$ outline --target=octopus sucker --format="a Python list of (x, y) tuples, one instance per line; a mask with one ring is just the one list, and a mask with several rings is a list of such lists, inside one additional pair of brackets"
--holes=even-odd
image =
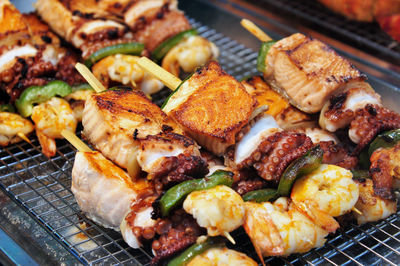
[(349, 136), (352, 141), (358, 145), (353, 152), (353, 155), (358, 155), (362, 150), (365, 147), (375, 138), (377, 134), (383, 131), (391, 130), (400, 128), (400, 115), (386, 108), (380, 106), (368, 104), (362, 109), (358, 109), (356, 112), (355, 119), (351, 122), (349, 132)]
[(292, 161), (306, 153), (313, 145), (311, 139), (302, 133), (296, 133), (288, 131), (278, 132), (264, 140), (251, 155), (251, 156), (242, 162), (239, 167), (241, 168), (246, 167), (254, 167), (256, 170), (259, 176), (268, 181), (273, 181), (278, 183), (281, 175), (286, 168)]

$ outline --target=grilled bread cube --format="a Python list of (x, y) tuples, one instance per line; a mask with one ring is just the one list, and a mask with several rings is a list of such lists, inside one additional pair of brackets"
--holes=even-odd
[(295, 106), (301, 110), (308, 113), (315, 113), (321, 110), (324, 104), (333, 93), (337, 93), (342, 87), (352, 82), (365, 80), (365, 76), (358, 71), (350, 62), (340, 56), (332, 49), (325, 44), (317, 40), (310, 38), (299, 33), (296, 33), (286, 38), (282, 39), (272, 46), (266, 57), (264, 75), (265, 79), (271, 83), (274, 89), (278, 90), (280, 94), (284, 96)]
[(231, 76), (225, 73), (216, 62), (213, 61), (194, 73), (192, 77), (182, 84), (179, 89), (171, 96), (163, 109), (168, 115), (172, 117), (201, 145), (217, 155), (222, 155), (228, 146), (235, 144), (236, 140), (236, 134), (240, 132), (243, 127), (248, 124), (250, 117), (256, 106), (256, 102), (254, 98), (248, 94), (243, 86)]
[(145, 138), (149, 135), (156, 135), (166, 130), (181, 134), (182, 132), (179, 126), (166, 115), (141, 92), (133, 90), (109, 90), (104, 92), (93, 94), (87, 99), (83, 113), (82, 121), (86, 138), (99, 150), (108, 158), (123, 168), (127, 169), (131, 163), (136, 163), (136, 154), (140, 146), (139, 139)]

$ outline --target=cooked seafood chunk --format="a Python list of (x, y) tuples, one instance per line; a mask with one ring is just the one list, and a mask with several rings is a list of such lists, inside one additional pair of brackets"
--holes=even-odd
[(125, 85), (130, 85), (131, 83), (135, 87), (142, 90), (146, 95), (150, 95), (159, 91), (164, 87), (163, 83), (148, 73), (143, 71), (136, 63), (139, 57), (135, 56), (118, 54), (117, 55), (109, 56), (101, 60), (95, 64), (92, 68), (93, 73), (102, 83), (105, 87), (109, 87), (109, 85), (112, 81), (121, 83)]
[(151, 188), (151, 185), (144, 179), (132, 181), (128, 174), (108, 160), (98, 152), (77, 152), (72, 172), (72, 184), (71, 189), (79, 206), (88, 218), (105, 227), (119, 230), (119, 227), (131, 205), (135, 200), (138, 194), (142, 191)]
[(266, 57), (264, 76), (267, 81), (271, 82), (280, 93), (289, 99), (292, 104), (301, 110), (308, 113), (315, 113), (321, 110), (325, 102), (329, 99), (331, 95), (337, 91), (343, 86), (355, 81), (362, 81), (365, 77), (345, 59), (340, 56), (332, 49), (325, 44), (317, 40), (305, 36), (299, 33), (296, 33), (279, 41), (271, 47)]
[[(40, 0), (35, 3), (35, 7), (38, 13), (44, 21), (48, 23), (52, 29), (66, 40), (70, 42), (77, 48), (82, 50), (82, 57), (85, 59), (99, 49), (115, 44), (133, 41), (133, 37), (131, 33), (127, 33), (127, 27), (121, 23), (108, 19), (104, 19), (106, 13), (102, 11), (90, 2), (74, 1), (46, 0)], [(84, 16), (89, 14), (92, 18), (90, 19)], [(93, 17), (93, 14), (97, 15), (99, 18)]]
[(194, 257), (187, 265), (190, 266), (221, 266), (225, 265), (240, 266), (254, 266), (259, 265), (255, 261), (246, 255), (240, 252), (224, 247), (222, 248), (213, 248), (209, 249), (203, 253)]
[(244, 227), (259, 255), (266, 256), (287, 256), (294, 253), (303, 253), (308, 251), (313, 248), (320, 247), (325, 243), (328, 232), (317, 225), (305, 215), (297, 209), (297, 207), (287, 198), (281, 197), (273, 203), (267, 202), (262, 204), (252, 203), (246, 203), (246, 218)]
[(83, 110), (85, 105), (86, 99), (95, 91), (91, 90), (79, 90), (73, 92), (65, 97), (63, 98), (69, 102), (74, 114), (74, 115), (78, 122), (82, 121)]
[(374, 191), (373, 182), (371, 179), (365, 179), (357, 182), (359, 186), (359, 198), (355, 206), (360, 212), (353, 212), (356, 217), (358, 224), (363, 224), (369, 222), (374, 222), (379, 220), (384, 219), (391, 215), (395, 213), (397, 209), (397, 200), (390, 200), (382, 198), (376, 195)]
[(36, 132), (37, 135), (42, 148), (42, 151), (46, 156), (51, 157), (55, 155), (56, 151), (55, 139), (59, 138), (63, 138), (61, 132), (64, 130), (75, 132), (77, 125), (77, 121), (70, 106), (66, 100), (56, 97), (54, 97), (49, 100), (45, 102), (38, 105), (34, 106), (31, 117), (35, 124)]
[(230, 188), (221, 184), (220, 186), (205, 190), (192, 192), (185, 200), (183, 204), (184, 210), (192, 215), (197, 221), (200, 226), (207, 228), (208, 234), (209, 236), (223, 235), (227, 232), (231, 232), (243, 224), (245, 212), (244, 203), (240, 195)]
[(212, 61), (202, 68), (195, 72), (192, 77), (182, 84), (177, 92), (171, 96), (163, 109), (168, 115), (172, 117), (201, 145), (217, 155), (223, 154), (227, 147), (235, 143), (236, 134), (247, 124), (256, 104), (255, 99), (248, 94), (242, 85), (229, 75), (224, 72), (216, 62)]
[(296, 132), (303, 133), (309, 137), (311, 138), (312, 142), (316, 144), (321, 142), (325, 142), (332, 141), (336, 144), (340, 142), (339, 141), (335, 135), (331, 133), (316, 126), (314, 127), (303, 127), (295, 129), (293, 130)]
[(111, 90), (100, 93), (93, 94), (87, 99), (84, 110), (82, 122), (84, 129), (84, 133), (90, 142), (108, 158), (123, 168), (127, 169), (133, 164), (137, 164), (137, 153), (139, 149), (139, 139), (144, 139), (149, 135), (156, 135), (165, 131), (181, 134), (183, 132), (176, 123), (161, 111), (161, 109), (150, 101), (142, 92), (134, 90)]
[(291, 198), (298, 206), (302, 202), (308, 206), (313, 206), (325, 212), (334, 217), (336, 217), (344, 214), (352, 209), (357, 201), (359, 194), (359, 190), (357, 185), (352, 178), (352, 174), (349, 170), (333, 165), (322, 164), (318, 169), (296, 181), (292, 189)]
[(18, 142), (22, 140), (19, 135), (22, 134), (26, 136), (30, 134), (34, 129), (33, 124), (28, 120), (17, 114), (12, 113), (8, 112), (0, 112), (0, 146), (6, 146)]
[(165, 56), (162, 61), (161, 66), (168, 71), (178, 77), (180, 73), (180, 67), (185, 72), (190, 73), (194, 72), (197, 67), (202, 66), (211, 60), (215, 60), (218, 58), (219, 52), (218, 48), (215, 44), (200, 36), (190, 36), (189, 38), (185, 39), (171, 49)]
[(393, 192), (394, 186), (399, 183), (400, 177), (400, 143), (397, 143), (396, 145), (390, 148), (379, 148), (373, 152), (370, 158), (371, 165), (369, 170), (373, 181), (374, 189), (374, 194), (384, 199), (393, 200), (396, 198)]
[(348, 126), (355, 116), (355, 112), (359, 109), (362, 108), (368, 104), (377, 105), (381, 105), (380, 97), (367, 82), (354, 82), (344, 87), (347, 87), (342, 92), (333, 96), (326, 102), (321, 111), (319, 120), (319, 124), (322, 128), (332, 132), (344, 127)]
[(295, 128), (309, 126), (315, 124), (314, 120), (307, 114), (299, 110), (291, 105), (288, 100), (287, 100), (276, 92), (264, 81), (262, 77), (258, 76), (254, 76), (247, 80), (242, 82), (247, 91), (251, 96), (255, 97), (258, 103), (258, 107), (265, 105), (269, 108), (264, 112), (272, 116), (273, 116), (280, 127), (285, 130), (289, 130)]

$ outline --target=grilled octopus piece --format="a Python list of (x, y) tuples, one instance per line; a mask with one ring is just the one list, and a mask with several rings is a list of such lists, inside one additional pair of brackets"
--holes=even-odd
[(157, 233), (160, 237), (152, 242), (152, 246), (155, 256), (150, 264), (154, 265), (158, 265), (164, 260), (172, 256), (185, 249), (196, 242), (198, 236), (206, 234), (206, 230), (200, 227), (192, 216), (186, 213), (182, 208), (174, 212), (170, 217), (159, 220), (155, 228)]
[(323, 141), (319, 143), (321, 148), (324, 152), (323, 155), (323, 159), (322, 163), (327, 164), (333, 164), (350, 170), (354, 168), (358, 163), (358, 159), (356, 156), (352, 156), (348, 150), (344, 147), (336, 144), (332, 141)]
[(368, 104), (362, 109), (357, 110), (355, 118), (351, 123), (349, 131), (349, 136), (352, 141), (359, 144), (357, 146), (353, 152), (353, 155), (358, 155), (362, 150), (366, 146), (374, 139), (379, 132), (384, 131), (400, 128), (400, 115), (386, 108), (375, 105)]
[(246, 167), (254, 167), (260, 177), (268, 181), (275, 181), (273, 182), (278, 183), (283, 172), (292, 161), (306, 153), (311, 148), (313, 144), (309, 137), (302, 133), (296, 133), (288, 131), (284, 131), (282, 132), (278, 132), (264, 140), (252, 154), (240, 164), (239, 168)]

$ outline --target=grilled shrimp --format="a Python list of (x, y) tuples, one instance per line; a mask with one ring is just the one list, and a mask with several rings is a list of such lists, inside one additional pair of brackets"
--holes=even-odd
[(0, 146), (4, 146), (21, 141), (20, 134), (27, 135), (31, 133), (34, 129), (33, 124), (29, 120), (22, 117), (20, 115), (8, 112), (0, 112)]
[(386, 218), (392, 214), (396, 212), (397, 202), (393, 200), (384, 199), (380, 197), (375, 195), (374, 190), (373, 183), (371, 179), (366, 179), (361, 182), (357, 182), (359, 187), (359, 198), (355, 206), (360, 212), (353, 212), (357, 220), (358, 224), (363, 224), (369, 222), (374, 222)]
[(75, 132), (77, 124), (77, 121), (71, 108), (67, 101), (56, 97), (54, 97), (49, 100), (34, 107), (32, 113), (31, 117), (35, 124), (36, 128), (36, 132), (44, 154), (48, 157), (54, 156), (56, 152), (55, 138), (63, 138), (61, 131), (65, 129), (70, 131)]
[(186, 199), (183, 204), (183, 207), (186, 212), (192, 214), (200, 226), (207, 228), (208, 234), (209, 236), (223, 235), (227, 232), (230, 232), (242, 225), (244, 219), (245, 211), (244, 203), (240, 195), (230, 188), (223, 185), (222, 185), (206, 190), (192, 192)]
[(313, 248), (322, 246), (325, 242), (325, 238), (329, 233), (317, 225), (305, 215), (297, 209), (295, 205), (289, 198), (281, 197), (273, 203), (267, 202), (261, 204), (246, 202), (246, 218), (244, 223), (244, 227), (252, 242), (259, 256), (287, 256), (294, 253), (301, 253), (306, 252)]
[(338, 224), (332, 217), (336, 217), (344, 214), (350, 211), (354, 206), (359, 196), (359, 189), (357, 185), (352, 179), (352, 173), (348, 170), (335, 165), (322, 164), (318, 169), (296, 181), (292, 189), (291, 198), (295, 204), (317, 224), (328, 231), (334, 231), (338, 228)]
[(179, 76), (180, 68), (182, 68), (184, 72), (191, 73), (198, 67), (204, 65), (209, 61), (217, 58), (219, 54), (219, 51), (216, 45), (204, 38), (199, 36), (191, 36), (178, 44), (169, 51), (166, 55), (162, 61), (162, 67), (168, 71), (176, 76)]
[(125, 85), (131, 84), (135, 87), (139, 88), (147, 95), (155, 93), (162, 89), (164, 86), (162, 82), (155, 78), (150, 74), (146, 72), (141, 68), (136, 63), (139, 57), (135, 56), (118, 54), (116, 55), (109, 56), (103, 59), (94, 65), (92, 69), (95, 76), (107, 87), (109, 86), (110, 80), (121, 83)]
[(224, 265), (237, 266), (254, 266), (259, 265), (255, 261), (246, 255), (240, 252), (224, 247), (219, 247), (209, 249), (203, 253), (194, 257), (186, 266), (220, 266)]

